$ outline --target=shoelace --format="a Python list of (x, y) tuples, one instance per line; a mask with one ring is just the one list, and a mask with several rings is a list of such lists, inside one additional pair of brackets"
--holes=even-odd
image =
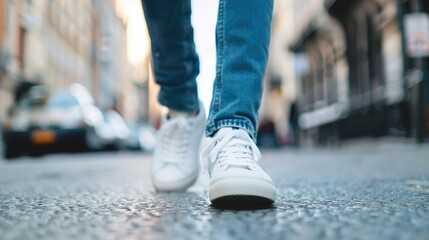
[(191, 130), (191, 126), (186, 118), (182, 117), (178, 117), (167, 122), (163, 125), (161, 130), (158, 136), (158, 141), (161, 157), (164, 163), (173, 163), (171, 164), (179, 163), (185, 156), (187, 148), (186, 148), (189, 144)]
[(236, 137), (236, 133), (232, 133), (225, 136), (220, 139), (215, 140), (202, 151), (201, 158), (204, 171), (208, 171), (210, 174), (213, 167), (217, 160), (219, 162), (220, 166), (226, 169), (230, 167), (245, 168), (250, 169), (252, 165), (256, 162), (260, 160), (261, 154), (259, 150), (252, 139), (248, 135), (246, 140)]

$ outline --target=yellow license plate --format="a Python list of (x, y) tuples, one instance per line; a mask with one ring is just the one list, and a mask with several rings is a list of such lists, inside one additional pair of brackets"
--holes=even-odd
[(34, 144), (49, 144), (55, 142), (55, 134), (53, 131), (49, 130), (37, 130), (32, 133), (31, 138)]

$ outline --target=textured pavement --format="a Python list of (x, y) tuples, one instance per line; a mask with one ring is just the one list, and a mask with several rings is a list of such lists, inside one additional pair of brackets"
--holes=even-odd
[(207, 181), (204, 176), (186, 193), (155, 194), (150, 181), (150, 156), (133, 153), (104, 153), (65, 155), (50, 155), (43, 158), (24, 158), (9, 162), (0, 161), (0, 239), (222, 239), (423, 239), (429, 239), (429, 145), (417, 146), (411, 143), (388, 142), (359, 144), (353, 147), (316, 150), (299, 150), (289, 149), (264, 151), (261, 164), (273, 178), (278, 188), (277, 202), (272, 209), (249, 211), (218, 210), (211, 207), (206, 195)]

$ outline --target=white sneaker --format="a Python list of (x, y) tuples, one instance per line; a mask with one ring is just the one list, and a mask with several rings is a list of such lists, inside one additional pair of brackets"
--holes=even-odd
[(250, 204), (258, 202), (264, 204), (268, 203), (271, 204), (275, 201), (276, 193), (276, 189), (271, 179), (262, 169), (257, 162), (261, 157), (260, 151), (246, 131), (240, 129), (222, 128), (216, 133), (211, 142), (202, 153), (202, 160), (208, 170), (211, 180), (209, 190), (209, 198), (213, 205), (220, 204), (222, 205), (237, 202), (240, 204)]
[(152, 181), (157, 191), (184, 191), (196, 181), (199, 172), (198, 163), (198, 156), (199, 148), (203, 133), (205, 124), (205, 112), (201, 102), (199, 112), (195, 117), (185, 113), (175, 115), (164, 119), (158, 136), (158, 142), (154, 152), (154, 160), (152, 168)]

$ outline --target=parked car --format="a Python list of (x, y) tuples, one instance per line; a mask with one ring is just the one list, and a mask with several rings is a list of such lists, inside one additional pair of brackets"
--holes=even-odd
[(99, 135), (105, 148), (108, 149), (112, 149), (117, 150), (125, 148), (127, 139), (129, 135), (129, 129), (125, 122), (119, 113), (110, 109), (109, 111), (103, 112), (103, 119), (104, 121), (102, 127), (100, 128)]
[(72, 84), (70, 88), (64, 91), (55, 91), (48, 95), (43, 94), (43, 88), (40, 86), (33, 87), (23, 99), (14, 106), (11, 112), (10, 117), (3, 127), (3, 132), (4, 154), (5, 158), (12, 158), (20, 155), (26, 153), (33, 155), (39, 155), (47, 151), (63, 149), (73, 149), (84, 147), (91, 149), (99, 149), (101, 145), (100, 139), (97, 134), (97, 130), (101, 125), (103, 121), (103, 117), (101, 112), (94, 104), (94, 100), (87, 90), (82, 86), (78, 84)]
[(128, 125), (130, 130), (130, 134), (127, 140), (127, 147), (128, 149), (137, 151), (140, 150), (149, 152), (153, 151), (156, 145), (157, 140), (156, 137), (156, 129), (153, 127), (147, 124), (129, 123)]
[(157, 143), (156, 130), (154, 127), (145, 125), (147, 126), (142, 126), (142, 127), (139, 133), (139, 140), (141, 149), (144, 151), (150, 152), (154, 151), (155, 148)]
[(139, 134), (141, 126), (136, 122), (128, 122), (127, 125), (130, 131), (130, 133), (126, 141), (127, 149), (132, 150), (137, 150), (135, 151), (141, 150), (139, 138)]

